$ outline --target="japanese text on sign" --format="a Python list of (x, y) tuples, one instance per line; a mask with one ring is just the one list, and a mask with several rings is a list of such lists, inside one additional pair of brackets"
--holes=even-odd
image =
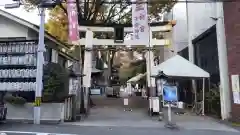
[(145, 0), (131, 0), (136, 4), (132, 4), (132, 16), (133, 32), (133, 38), (134, 40), (139, 41), (143, 44), (147, 45), (149, 41), (149, 28), (148, 23), (147, 8), (147, 4), (143, 2), (145, 2)]
[(75, 2), (76, 4), (76, 0), (68, 0), (67, 9), (68, 13), (69, 27), (69, 40), (73, 42), (78, 40), (79, 39), (78, 28), (78, 21), (77, 8)]

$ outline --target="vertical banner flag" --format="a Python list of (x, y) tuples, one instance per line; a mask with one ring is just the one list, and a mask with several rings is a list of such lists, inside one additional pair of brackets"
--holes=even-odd
[(146, 0), (132, 0), (133, 4), (132, 5), (132, 16), (133, 34), (133, 40), (134, 40), (140, 44), (144, 45), (148, 45), (149, 43), (149, 28), (150, 30), (148, 23), (148, 13)]
[(68, 17), (69, 27), (68, 25), (69, 29), (69, 41), (73, 43), (76, 42), (78, 42), (79, 38), (78, 25), (78, 16), (77, 11), (76, 0), (67, 0), (67, 7)]

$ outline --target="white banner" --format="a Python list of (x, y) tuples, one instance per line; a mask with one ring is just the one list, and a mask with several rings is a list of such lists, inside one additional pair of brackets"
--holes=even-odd
[(149, 32), (149, 28), (150, 30), (148, 23), (148, 16), (147, 3), (142, 3), (147, 1), (145, 0), (133, 0), (131, 1), (135, 3), (133, 4), (132, 5), (132, 16), (133, 34), (133, 40), (134, 40), (142, 45), (148, 45), (149, 43), (149, 36), (150, 38)]

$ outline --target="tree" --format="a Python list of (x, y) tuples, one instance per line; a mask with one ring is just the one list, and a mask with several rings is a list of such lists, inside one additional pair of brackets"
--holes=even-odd
[[(132, 14), (130, 0), (112, 0), (110, 1), (115, 1), (115, 3), (111, 3), (107, 2), (110, 0), (76, 0), (78, 7), (79, 16), (78, 16), (80, 25), (81, 24), (94, 24), (98, 23), (111, 24), (115, 23), (118, 24), (130, 23), (131, 21), (131, 12)], [(46, 27), (49, 32), (55, 36), (65, 41), (68, 29), (67, 14), (66, 4), (67, 0), (63, 0), (63, 3), (53, 9), (51, 9), (50, 14), (50, 19)], [(175, 3), (173, 0), (150, 0), (150, 2), (148, 6), (149, 8), (149, 16), (151, 20), (159, 21), (157, 20), (160, 19), (160, 14), (164, 12), (169, 11)], [(25, 0), (25, 9), (29, 11), (30, 10), (34, 8), (39, 1), (35, 0)], [(59, 31), (63, 29), (62, 33)], [(55, 31), (58, 34), (54, 34)]]
[[(78, 12), (78, 17), (80, 25), (90, 25), (99, 24), (99, 23), (108, 25), (121, 24), (131, 23), (131, 13), (132, 15), (131, 6), (131, 0), (77, 0), (76, 1)], [(68, 31), (67, 12), (65, 4), (68, 0), (63, 0), (63, 3), (56, 7), (50, 11), (50, 19), (46, 27), (49, 33), (50, 33), (61, 40), (66, 41)], [(161, 13), (169, 11), (175, 3), (173, 0), (150, 0), (148, 5), (149, 11), (149, 19), (152, 21), (158, 21), (161, 17)], [(108, 59), (108, 63), (109, 73), (110, 75), (112, 65), (116, 50), (112, 49), (106, 53), (102, 53), (102, 56), (107, 55)], [(25, 0), (26, 4), (26, 9), (31, 9), (37, 4), (35, 0)], [(96, 37), (100, 36), (104, 36), (110, 38), (109, 33), (106, 35), (99, 33)], [(113, 57), (110, 57), (110, 53), (111, 55)]]
[[(47, 23), (45, 25), (46, 30), (52, 35), (58, 39), (64, 42), (67, 42), (68, 40), (68, 19), (67, 15), (64, 11), (60, 6), (56, 6), (54, 9), (50, 10), (49, 15), (49, 19)], [(66, 4), (62, 5), (65, 7), (66, 7)]]

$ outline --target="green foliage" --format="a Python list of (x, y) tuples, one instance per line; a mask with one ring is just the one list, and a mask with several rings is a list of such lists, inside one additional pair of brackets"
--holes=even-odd
[(146, 71), (146, 65), (145, 61), (138, 61), (138, 62), (130, 64), (130, 66), (128, 67), (122, 68), (119, 70), (119, 74), (120, 82), (122, 83), (126, 83), (126, 81), (135, 76), (141, 73), (144, 74)]
[(9, 94), (8, 94), (4, 96), (4, 101), (5, 101), (11, 104), (16, 105), (24, 105), (26, 103), (26, 99), (25, 99), (22, 97), (17, 96), (13, 96)]
[[(47, 23), (45, 24), (45, 28), (48, 32), (49, 33), (58, 39), (63, 42), (67, 42), (68, 40), (68, 19), (67, 15), (64, 11), (60, 6), (56, 6), (54, 9), (50, 10), (49, 14), (49, 18)], [(66, 7), (66, 4), (62, 5), (65, 7)]]
[(45, 102), (59, 102), (63, 101), (64, 98), (68, 96), (69, 82), (69, 74), (67, 70), (67, 69), (56, 63), (48, 63), (44, 68), (44, 81), (43, 100)]
[(126, 81), (135, 76), (135, 68), (133, 67), (130, 67), (126, 68), (120, 68), (119, 71), (119, 77), (121, 84), (126, 83)]
[(205, 93), (205, 101), (206, 113), (208, 113), (212, 115), (221, 116), (221, 112), (220, 107), (221, 109), (220, 96), (220, 91), (219, 87), (215, 86), (213, 87), (208, 91)]
[(144, 73), (146, 72), (146, 62), (144, 61), (140, 61), (142, 62), (138, 64), (140, 65), (136, 65), (135, 68), (135, 74)]

